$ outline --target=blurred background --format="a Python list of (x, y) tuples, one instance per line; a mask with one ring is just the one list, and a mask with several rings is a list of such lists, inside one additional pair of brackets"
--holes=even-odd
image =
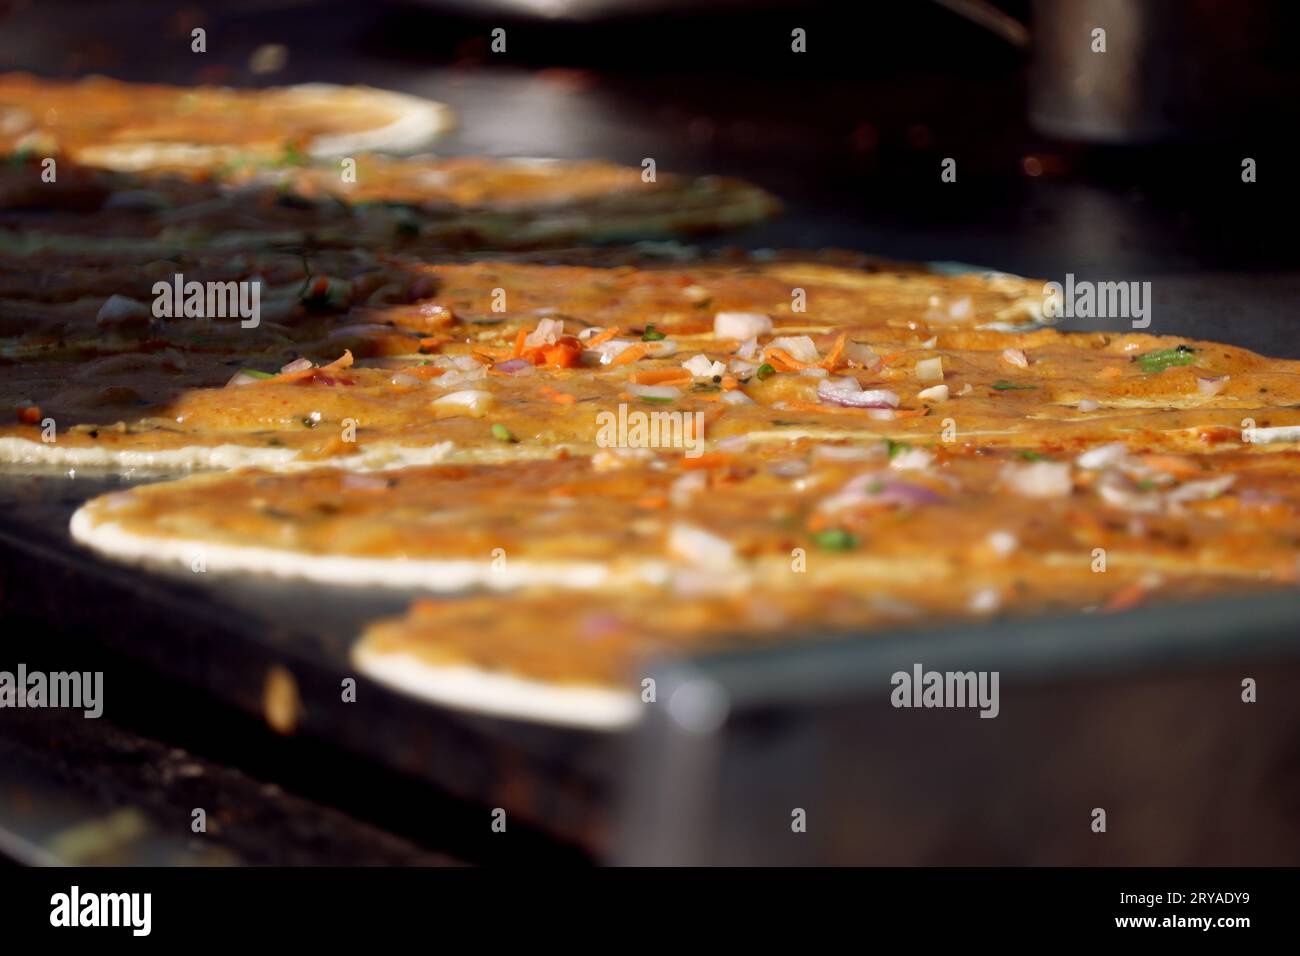
[[(1209, 270), (1271, 272), (1295, 265), (1296, 239), (1289, 220), (1297, 197), (1289, 152), (1300, 95), (1300, 61), (1292, 53), (1300, 9), (1291, 2), (1218, 3), (1201, 0), (911, 0), (902, 3), (758, 2), (735, 0), (231, 0), (189, 3), (152, 0), (6, 0), (0, 35), (0, 66), (59, 77), (101, 73), (127, 80), (260, 86), (316, 80), (366, 83), (424, 94), (452, 105), (461, 127), (439, 145), (440, 153), (604, 158), (633, 165), (651, 155), (662, 169), (745, 176), (783, 197), (790, 212), (779, 222), (728, 241), (753, 246), (844, 246), (905, 258), (964, 261), (1058, 280), (1066, 271), (1128, 280)], [(1204, 291), (1226, 307), (1243, 286), (1227, 276)], [(1261, 302), (1277, 307), (1300, 288), (1282, 280)], [(207, 30), (207, 53), (190, 52), (190, 30)], [(957, 182), (940, 182), (940, 161), (957, 159)], [(1258, 182), (1241, 182), (1244, 157), (1257, 160)], [(490, 51), (490, 32), (506, 30), (506, 52)], [(806, 53), (791, 51), (795, 28), (806, 30)], [(1106, 53), (1092, 52), (1096, 28), (1106, 29)], [(1265, 332), (1260, 346), (1288, 345)]]

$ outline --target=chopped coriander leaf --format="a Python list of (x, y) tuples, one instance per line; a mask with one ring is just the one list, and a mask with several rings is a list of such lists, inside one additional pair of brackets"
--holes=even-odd
[(697, 392), (709, 393), (720, 392), (720, 386), (716, 384), (704, 383), (697, 383), (692, 386), (692, 391)]
[(815, 544), (824, 550), (837, 551), (847, 551), (855, 549), (859, 543), (856, 535), (842, 528), (831, 528), (813, 534), (812, 539)]
[(999, 391), (1012, 390), (1033, 390), (1038, 386), (1017, 384), (1006, 380), (999, 380), (992, 384), (992, 388)]
[(659, 341), (666, 338), (665, 334), (656, 330), (653, 324), (647, 324), (646, 328), (642, 336), (642, 341), (648, 342), (653, 341)]
[(491, 425), (491, 433), (495, 439), (505, 442), (515, 442), (515, 438), (506, 426), (499, 423)]
[(889, 460), (893, 460), (900, 452), (911, 450), (912, 446), (905, 442), (901, 442), (886, 438), (884, 442)]
[(1137, 482), (1137, 488), (1142, 491), (1149, 491), (1154, 490), (1157, 486), (1155, 481), (1148, 479)]
[(755, 373), (755, 377), (760, 381), (764, 380), (777, 372), (771, 364), (765, 362), (759, 366)]
[(638, 397), (643, 401), (661, 403), (665, 404), (673, 402), (673, 398), (665, 396), (642, 395)]
[(1180, 345), (1174, 348), (1153, 351), (1133, 358), (1145, 373), (1157, 373), (1171, 367), (1191, 365), (1196, 349), (1185, 345)]
[(1054, 461), (1051, 457), (1045, 454), (1031, 450), (1018, 452), (1018, 457), (1025, 460), (1033, 462), (1042, 461)]
[(292, 141), (287, 141), (284, 146), (283, 152), (280, 159), (281, 165), (290, 166), (302, 166), (307, 165), (308, 160), (305, 154), (303, 154), (296, 143)]
[(266, 372), (253, 369), (242, 368), (240, 372), (251, 377), (259, 379), (268, 379), (274, 377), (273, 373)]

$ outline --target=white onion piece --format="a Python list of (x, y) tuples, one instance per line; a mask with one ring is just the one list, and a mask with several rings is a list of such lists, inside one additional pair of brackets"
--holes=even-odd
[(643, 398), (658, 399), (673, 399), (680, 398), (682, 393), (677, 387), (666, 385), (642, 385), (630, 382), (627, 387), (630, 394)]
[(819, 361), (820, 355), (811, 337), (805, 335), (779, 337), (772, 339), (767, 346), (768, 349), (781, 349), (795, 359), (801, 362), (812, 363)]
[(843, 358), (848, 364), (868, 369), (873, 369), (879, 365), (881, 361), (880, 356), (867, 346), (853, 342), (847, 342), (843, 352)]
[(735, 354), (741, 359), (747, 360), (754, 359), (758, 354), (758, 347), (757, 338), (752, 337), (742, 342), (737, 348)]
[(699, 354), (680, 364), (696, 378), (711, 378), (722, 375), (726, 371), (726, 367), (722, 362), (710, 360), (705, 354)]
[(251, 375), (246, 372), (241, 370), (229, 379), (225, 387), (234, 387), (243, 386), (255, 383), (261, 380), (256, 376)]
[(666, 358), (675, 355), (677, 351), (677, 345), (674, 339), (665, 339), (661, 340), (643, 343), (647, 346), (647, 356), (653, 358)]
[(693, 565), (702, 567), (723, 568), (731, 566), (735, 559), (734, 549), (730, 542), (718, 536), (692, 525), (678, 523), (673, 526), (669, 533), (668, 548), (671, 554)]
[(727, 404), (738, 405), (755, 404), (754, 400), (750, 398), (744, 392), (738, 389), (728, 391), (724, 391), (721, 396), (720, 401)]
[(1078, 467), (1089, 470), (1096, 470), (1116, 464), (1127, 456), (1127, 447), (1122, 442), (1114, 442), (1095, 447), (1080, 454), (1075, 458), (1075, 463)]
[(445, 395), (437, 399), (432, 403), (435, 408), (452, 411), (462, 410), (474, 417), (480, 417), (495, 405), (495, 398), (492, 393), (484, 390), (460, 390)]
[(1088, 399), (1083, 399), (1078, 402), (1077, 407), (1080, 412), (1091, 412), (1100, 408), (1100, 404), (1094, 400)]
[(944, 374), (941, 356), (917, 361), (915, 365), (915, 373), (918, 380), (938, 382), (943, 380)]
[(987, 540), (992, 550), (1000, 556), (1005, 557), (1014, 552), (1019, 546), (1018, 538), (1014, 533), (1004, 530), (997, 530), (988, 535)]
[(1221, 393), (1229, 378), (1228, 376), (1214, 377), (1215, 378), (1199, 377), (1197, 379), (1198, 390), (1199, 394), (1206, 396), (1213, 396)]
[(475, 362), (473, 368), (463, 371), (455, 369), (447, 372), (438, 378), (436, 383), (439, 387), (448, 388), (453, 388), (479, 381), (485, 378), (487, 374), (486, 367)]
[(771, 318), (765, 314), (744, 312), (718, 312), (714, 319), (714, 335), (718, 338), (733, 339), (742, 341), (771, 333), (773, 327)]
[(739, 359), (732, 359), (728, 364), (728, 370), (735, 375), (742, 377), (747, 377), (755, 373), (760, 366), (756, 363)]
[(799, 370), (799, 374), (805, 377), (820, 378), (827, 378), (830, 374), (828, 370), (820, 367), (810, 367)]
[(280, 374), (286, 374), (306, 370), (312, 368), (313, 364), (309, 358), (301, 357), (288, 363), (280, 368)]
[(1028, 368), (1029, 362), (1022, 349), (1008, 348), (1001, 353), (1001, 360), (1013, 366), (1024, 369)]
[(882, 420), (887, 421), (895, 419), (895, 414), (893, 408), (881, 408), (871, 407), (866, 409), (867, 416), (874, 420)]
[(405, 372), (398, 372), (391, 377), (390, 384), (400, 387), (418, 387), (424, 384), (425, 380), (418, 376)]
[(818, 397), (825, 402), (846, 407), (855, 407), (871, 409), (893, 409), (899, 405), (899, 395), (888, 390), (861, 390), (853, 379), (848, 380), (853, 385), (847, 385), (845, 378), (821, 381), (818, 386)]
[(896, 470), (922, 470), (928, 467), (934, 460), (934, 455), (928, 450), (921, 448), (912, 448), (898, 451), (890, 462), (890, 467)]
[(1070, 464), (1066, 463), (1039, 461), (1021, 465), (1009, 464), (1002, 470), (1002, 480), (1015, 493), (1028, 497), (1042, 498), (1066, 496), (1070, 494), (1073, 487)]
[(1236, 476), (1229, 474), (1212, 478), (1188, 482), (1167, 493), (1167, 500), (1172, 503), (1178, 503), (1197, 500), (1209, 500), (1217, 497), (1225, 491), (1235, 482)]
[(526, 336), (524, 342), (525, 346), (533, 348), (554, 344), (563, 333), (563, 321), (543, 317), (539, 322), (535, 330)]
[(922, 401), (946, 401), (949, 397), (949, 386), (944, 383), (921, 390), (918, 394), (918, 399)]

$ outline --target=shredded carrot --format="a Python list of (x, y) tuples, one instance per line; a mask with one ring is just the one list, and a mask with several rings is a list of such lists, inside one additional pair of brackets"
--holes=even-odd
[(277, 384), (283, 384), (314, 377), (319, 374), (340, 371), (349, 367), (353, 364), (353, 357), (350, 350), (345, 350), (343, 355), (338, 359), (324, 366), (307, 368), (287, 373), (281, 373), (268, 379), (258, 380), (262, 383)]
[(635, 502), (637, 506), (645, 508), (664, 508), (667, 504), (667, 499), (661, 495), (653, 495), (640, 498)]
[(600, 345), (616, 337), (621, 330), (617, 327), (610, 327), (594, 336), (586, 343), (589, 348)]
[(1139, 582), (1135, 582), (1122, 588), (1111, 596), (1101, 607), (1102, 613), (1112, 613), (1127, 610), (1135, 607), (1142, 603), (1148, 595), (1148, 588)]
[(669, 367), (671, 368), (648, 369), (632, 373), (629, 377), (632, 382), (644, 385), (650, 385), (681, 381), (689, 382), (693, 377), (689, 371), (680, 367)]
[(538, 362), (534, 357), (534, 364), (542, 364), (559, 368), (574, 368), (580, 364), (583, 349), (577, 339), (567, 336), (561, 338), (555, 343), (540, 349), (542, 361)]
[(1200, 469), (1189, 460), (1178, 456), (1157, 454), (1142, 455), (1140, 461), (1148, 467), (1176, 476), (1188, 476), (1200, 473)]
[(576, 403), (576, 397), (569, 393), (561, 392), (547, 385), (543, 385), (540, 389), (541, 394), (553, 403), (566, 405)]
[(525, 345), (525, 341), (530, 331), (522, 327), (518, 332), (510, 358), (517, 358), (521, 356)]
[(472, 354), (476, 357), (484, 359), (490, 362), (499, 362), (509, 360), (515, 357), (511, 349), (501, 347), (497, 348), (479, 345), (472, 348)]
[(683, 470), (695, 470), (727, 467), (733, 462), (734, 458), (731, 454), (723, 452), (711, 452), (694, 458), (684, 457), (680, 460), (680, 465)]
[(648, 346), (641, 344), (634, 344), (625, 349), (612, 359), (610, 366), (619, 366), (629, 364), (638, 360), (646, 355), (649, 351)]
[(834, 371), (842, 356), (846, 346), (847, 338), (847, 332), (842, 332), (837, 338), (830, 352), (821, 363), (821, 366), (829, 371)]
[(809, 363), (796, 359), (783, 349), (770, 347), (763, 352), (764, 360), (776, 367), (778, 371), (794, 371), (821, 366), (819, 363)]
[(722, 376), (721, 383), (721, 386), (724, 391), (730, 391), (738, 389), (740, 387), (739, 382), (735, 376), (729, 374)]
[(894, 419), (903, 419), (923, 417), (931, 412), (929, 406), (915, 409), (908, 409), (900, 408), (894, 409)]
[(443, 345), (453, 340), (450, 336), (443, 335), (423, 337), (419, 341), (419, 348), (421, 352), (430, 351), (440, 348)]
[(881, 356), (879, 364), (881, 368), (887, 367), (900, 357), (901, 353), (888, 353)]

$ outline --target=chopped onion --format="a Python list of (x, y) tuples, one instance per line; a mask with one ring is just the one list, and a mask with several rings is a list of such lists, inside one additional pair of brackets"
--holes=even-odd
[(718, 312), (714, 319), (714, 335), (718, 338), (733, 339), (742, 341), (771, 333), (773, 327), (771, 318), (765, 314), (745, 312)]
[(750, 404), (755, 404), (754, 400), (752, 399), (739, 389), (734, 389), (729, 391), (724, 391), (721, 396), (720, 401), (727, 404), (739, 405)]
[(523, 373), (530, 373), (534, 367), (531, 362), (523, 358), (513, 358), (500, 363), (494, 366), (496, 371), (507, 375), (517, 375)]
[(888, 390), (861, 390), (854, 379), (833, 379), (820, 382), (818, 386), (818, 397), (824, 402), (845, 407), (852, 407), (872, 409), (894, 409), (900, 404), (898, 394)]
[(728, 363), (727, 370), (736, 375), (743, 377), (747, 377), (755, 373), (760, 366), (756, 363), (739, 359), (733, 359)]
[(437, 399), (432, 403), (435, 408), (446, 410), (464, 410), (474, 417), (480, 417), (495, 405), (495, 398), (492, 393), (484, 390), (460, 390), (445, 395)]
[(524, 342), (526, 347), (535, 348), (554, 344), (563, 333), (563, 321), (547, 318), (541, 318), (535, 330), (526, 336)]
[(718, 536), (692, 525), (678, 523), (673, 526), (669, 533), (668, 548), (673, 555), (693, 565), (703, 567), (724, 568), (733, 564), (735, 559), (734, 549), (730, 542)]
[(879, 365), (881, 361), (880, 356), (867, 346), (859, 343), (847, 342), (843, 352), (843, 357), (848, 364), (868, 369), (873, 369)]
[(949, 387), (944, 383), (921, 390), (918, 394), (918, 399), (922, 401), (946, 401), (949, 397)]
[(1078, 402), (1077, 407), (1080, 412), (1091, 412), (1097, 410), (1100, 406), (1099, 402), (1089, 399), (1083, 399)]
[(915, 374), (919, 381), (943, 381), (944, 375), (941, 356), (917, 361), (915, 365)]
[(944, 503), (945, 499), (927, 486), (899, 479), (882, 472), (871, 472), (854, 477), (837, 492), (818, 504), (818, 510), (832, 512), (869, 504), (927, 505)]
[(674, 386), (664, 385), (642, 385), (630, 382), (627, 387), (630, 394), (643, 398), (658, 399), (675, 399), (681, 397), (681, 391)]
[(741, 359), (749, 360), (757, 357), (758, 351), (758, 347), (757, 338), (752, 337), (742, 342), (737, 348), (735, 354)]
[(424, 384), (425, 380), (419, 376), (406, 372), (397, 372), (390, 380), (390, 384), (401, 387), (418, 387)]
[(1236, 476), (1229, 474), (1212, 478), (1189, 482), (1167, 493), (1167, 500), (1172, 503), (1180, 503), (1185, 501), (1208, 500), (1217, 497), (1225, 491), (1235, 482)]
[(677, 345), (674, 339), (669, 338), (661, 340), (643, 343), (647, 348), (647, 356), (653, 358), (666, 358), (675, 355), (677, 351)]
[(890, 462), (890, 467), (896, 470), (922, 470), (928, 467), (934, 460), (934, 455), (928, 450), (921, 448), (912, 448), (898, 451)]
[(805, 377), (820, 378), (827, 378), (830, 374), (827, 369), (818, 367), (810, 367), (799, 370), (799, 374)]
[(772, 339), (767, 346), (768, 349), (781, 349), (800, 362), (813, 363), (819, 361), (820, 357), (816, 346), (811, 337), (804, 335), (779, 337)]
[(874, 420), (879, 420), (890, 421), (895, 419), (895, 411), (891, 408), (880, 408), (872, 407), (866, 409), (867, 416)]
[(1210, 396), (1218, 395), (1223, 389), (1229, 379), (1229, 376), (1213, 377), (1197, 377), (1198, 390), (1201, 395)]
[(988, 535), (987, 541), (994, 552), (1001, 556), (1006, 557), (1017, 549), (1019, 542), (1017, 536), (1011, 532), (1004, 530), (996, 530)]
[(1026, 369), (1029, 363), (1025, 354), (1022, 349), (1008, 348), (1001, 353), (1001, 359), (1009, 364), (1019, 368)]
[(1024, 496), (1037, 498), (1058, 497), (1069, 495), (1073, 487), (1070, 464), (1066, 463), (1039, 461), (1021, 465), (1011, 464), (1004, 467), (1002, 474), (1003, 481), (1013, 491)]
[(308, 370), (313, 367), (313, 363), (308, 359), (303, 356), (288, 363), (280, 368), (280, 373), (285, 374)]
[(1127, 456), (1127, 446), (1121, 442), (1114, 442), (1101, 445), (1086, 451), (1076, 457), (1075, 462), (1078, 467), (1089, 470), (1098, 470), (1118, 463)]
[(248, 385), (260, 381), (259, 377), (251, 375), (241, 369), (226, 383), (226, 387), (234, 387)]
[(726, 367), (722, 362), (710, 360), (705, 354), (699, 354), (682, 363), (682, 367), (691, 373), (695, 378), (711, 378), (722, 375), (726, 371)]

